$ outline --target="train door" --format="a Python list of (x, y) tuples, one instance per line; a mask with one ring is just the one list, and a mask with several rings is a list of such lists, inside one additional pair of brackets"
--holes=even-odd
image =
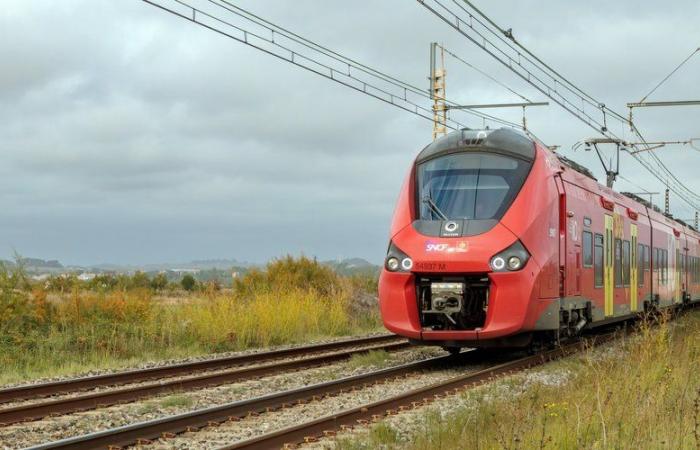
[(636, 224), (630, 224), (631, 238), (631, 251), (630, 260), (631, 264), (630, 273), (630, 308), (631, 312), (637, 311), (638, 305), (638, 228)]
[(566, 295), (577, 296), (581, 295), (581, 274), (582, 266), (581, 253), (582, 249), (581, 244), (581, 236), (579, 228), (579, 223), (574, 216), (568, 218), (568, 227), (567, 242), (566, 246), (567, 254), (566, 268), (567, 268), (566, 278), (567, 282), (566, 288)]
[(613, 297), (614, 299), (614, 281), (613, 258), (613, 250), (614, 240), (613, 231), (614, 221), (612, 216), (606, 214), (605, 219), (604, 250), (605, 255), (604, 260), (604, 283), (605, 305), (605, 316), (608, 317), (614, 315)]
[(682, 303), (681, 290), (681, 270), (682, 272), (681, 255), (680, 241), (676, 236), (675, 243), (675, 250), (676, 248), (674, 266), (675, 281), (674, 290), (674, 303)]

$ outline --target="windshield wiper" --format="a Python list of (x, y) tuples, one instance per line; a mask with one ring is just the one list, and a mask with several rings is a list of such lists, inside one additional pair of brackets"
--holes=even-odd
[(422, 201), (428, 205), (432, 211), (438, 215), (442, 220), (448, 220), (448, 218), (440, 209), (437, 205), (432, 199), (430, 195), (431, 194), (427, 194), (423, 197)]

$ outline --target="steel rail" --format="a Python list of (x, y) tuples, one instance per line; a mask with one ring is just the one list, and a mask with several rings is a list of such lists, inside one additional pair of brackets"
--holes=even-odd
[(43, 397), (108, 386), (120, 385), (210, 370), (224, 369), (240, 365), (291, 357), (301, 356), (355, 346), (369, 345), (401, 339), (397, 336), (390, 333), (382, 335), (351, 339), (263, 352), (197, 361), (144, 369), (133, 370), (71, 379), (38, 384), (32, 384), (0, 389), (0, 403)]
[(332, 436), (336, 430), (360, 424), (365, 424), (402, 411), (427, 404), (443, 396), (454, 395), (461, 391), (484, 383), (494, 378), (530, 368), (576, 353), (585, 347), (585, 342), (590, 342), (595, 346), (614, 339), (616, 333), (610, 333), (593, 340), (582, 341), (494, 366), (478, 372), (459, 376), (421, 388), (416, 389), (396, 396), (329, 415), (321, 418), (268, 433), (223, 447), (217, 450), (264, 449), (275, 449), (302, 442), (312, 442), (323, 436)]
[(303, 403), (327, 396), (335, 395), (407, 375), (422, 370), (434, 368), (455, 361), (479, 360), (484, 354), (478, 351), (469, 351), (457, 357), (451, 356), (440, 356), (389, 368), (295, 389), (289, 390), (209, 408), (125, 426), (35, 446), (29, 449), (34, 450), (63, 449), (77, 450), (114, 447), (148, 443), (151, 440), (166, 437), (172, 437), (181, 432), (197, 430), (204, 427), (218, 424), (228, 421), (235, 421), (247, 416), (271, 411), (291, 406), (296, 403)]
[(168, 381), (164, 381), (128, 388), (106, 391), (1, 409), (0, 410), (0, 425), (7, 425), (25, 421), (37, 420), (46, 417), (99, 408), (103, 408), (117, 404), (131, 402), (160, 394), (184, 391), (212, 387), (258, 377), (268, 376), (332, 363), (349, 359), (355, 355), (366, 354), (373, 350), (396, 351), (409, 347), (409, 343), (405, 341), (351, 350), (313, 357), (254, 366)]

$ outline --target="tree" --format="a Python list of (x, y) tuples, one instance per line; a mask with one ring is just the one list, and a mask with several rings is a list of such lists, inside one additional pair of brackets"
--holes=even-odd
[(163, 290), (167, 287), (168, 283), (168, 279), (165, 273), (159, 273), (151, 279), (151, 287), (154, 291), (159, 292)]
[(197, 283), (194, 277), (190, 274), (185, 274), (181, 280), (181, 285), (183, 289), (189, 292), (193, 291), (195, 288)]
[(140, 271), (136, 271), (131, 278), (129, 287), (133, 289), (146, 289), (150, 287), (151, 281), (149, 277), (146, 273)]

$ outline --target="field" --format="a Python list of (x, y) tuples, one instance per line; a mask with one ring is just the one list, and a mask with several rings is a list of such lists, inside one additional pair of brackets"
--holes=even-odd
[(366, 437), (342, 440), (338, 447), (345, 450), (383, 447), (418, 450), (439, 449), (608, 449), (700, 449), (700, 312), (692, 312), (677, 322), (663, 323), (658, 327), (644, 326), (641, 333), (602, 349), (591, 349), (583, 355), (558, 362), (531, 373), (504, 379), (477, 389), (467, 391), (447, 410), (417, 412), (409, 427), (397, 417), (396, 423), (382, 423), (373, 427)]
[(374, 284), (373, 279), (345, 277), (307, 258), (285, 258), (271, 262), (264, 270), (254, 270), (237, 280), (232, 289), (225, 290), (208, 283), (191, 292), (165, 300), (139, 274), (132, 276), (142, 281), (62, 286), (58, 283), (31, 283), (21, 268), (0, 268), (0, 383), (13, 383), (39, 377), (76, 373), (96, 369), (124, 367), (145, 361), (185, 357), (210, 353), (303, 342), (316, 339), (377, 331), (381, 329), (376, 309), (357, 307), (356, 297), (366, 297)]

